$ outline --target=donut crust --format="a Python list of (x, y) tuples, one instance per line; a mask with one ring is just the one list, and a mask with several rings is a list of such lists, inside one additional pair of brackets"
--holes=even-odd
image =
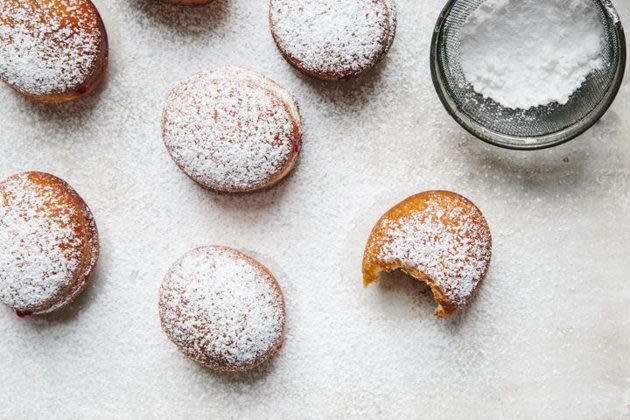
[[(68, 217), (67, 225), (74, 227), (74, 233), (81, 239), (80, 245), (66, 244), (64, 251), (73, 253), (80, 256), (78, 266), (74, 269), (72, 278), (68, 280), (64, 287), (60, 288), (55, 295), (38, 305), (19, 308), (14, 308), (19, 316), (45, 314), (61, 308), (72, 302), (85, 288), (91, 279), (99, 257), (99, 240), (97, 227), (91, 212), (87, 205), (74, 189), (64, 181), (51, 174), (40, 172), (28, 172), (10, 177), (0, 183), (0, 194), (3, 198), (1, 205), (10, 205), (13, 199), (11, 192), (5, 189), (5, 184), (19, 177), (26, 176), (31, 183), (35, 185), (38, 191), (49, 188), (55, 192), (55, 198), (45, 204), (43, 208), (36, 211), (49, 213), (53, 215), (59, 213), (58, 208), (67, 208), (72, 209)], [(0, 229), (2, 227), (0, 219)]]
[[(362, 267), (364, 287), (368, 287), (371, 283), (378, 281), (380, 272), (390, 272), (400, 269), (420, 281), (424, 282), (430, 287), (437, 305), (435, 315), (439, 317), (447, 317), (466, 305), (478, 290), (481, 282), (485, 276), (491, 259), (492, 237), (487, 223), (482, 213), (471, 201), (460, 195), (449, 191), (428, 191), (411, 196), (389, 210), (381, 217), (372, 230), (365, 249)], [(397, 258), (389, 261), (382, 257), (382, 250), (386, 244), (392, 241), (388, 233), (392, 223), (397, 223), (402, 219), (427, 208), (431, 200), (436, 200), (445, 211), (444, 215), (433, 215), (439, 217), (446, 227), (457, 228), (460, 222), (451, 217), (448, 211), (454, 209), (453, 205), (461, 206), (470, 217), (476, 229), (465, 233), (462, 238), (471, 241), (479, 240), (478, 236), (482, 236), (484, 251), (482, 265), (485, 267), (479, 275), (472, 291), (462, 302), (449, 298), (449, 294), (442, 284), (427, 274), (423, 268)]]
[[(98, 51), (96, 59), (93, 63), (90, 70), (89, 75), (84, 82), (77, 86), (68, 90), (44, 94), (37, 94), (26, 91), (9, 83), (7, 83), (13, 90), (33, 101), (51, 104), (60, 104), (75, 101), (88, 96), (96, 90), (103, 80), (108, 63), (108, 38), (105, 26), (98, 10), (90, 0), (81, 0), (81, 4), (78, 7), (78, 12), (88, 14), (95, 20), (97, 26), (91, 32), (100, 32)], [(79, 28), (79, 20), (77, 16), (77, 11), (66, 9), (67, 4), (60, 0), (4, 0), (4, 7), (9, 7), (26, 3), (32, 7), (37, 9), (41, 9), (41, 3), (51, 6), (55, 6), (59, 10), (63, 17), (63, 23), (74, 28)], [(0, 22), (1, 23), (11, 23), (9, 22)]]
[[(169, 338), (187, 358), (204, 367), (213, 371), (229, 373), (241, 373), (250, 371), (259, 367), (267, 363), (283, 347), (285, 339), (286, 321), (286, 310), (284, 296), (281, 288), (277, 280), (268, 268), (258, 261), (236, 249), (225, 246), (215, 245), (211, 246), (200, 246), (193, 249), (182, 256), (169, 270), (160, 289), (159, 308), (161, 328)], [(213, 358), (207, 355), (204, 357), (195, 357), (191, 347), (182, 347), (173, 337), (163, 315), (166, 303), (163, 297), (163, 291), (166, 280), (172, 276), (174, 271), (182, 261), (190, 255), (207, 248), (211, 248), (223, 251), (232, 254), (234, 257), (245, 261), (254, 267), (265, 273), (265, 277), (274, 290), (279, 303), (278, 308), (280, 312), (281, 324), (281, 332), (279, 337), (275, 344), (265, 353), (257, 357), (253, 363), (240, 365), (231, 364), (218, 358)]]
[(279, 51), (285, 60), (298, 71), (307, 76), (316, 79), (326, 81), (341, 81), (355, 79), (370, 70), (380, 62), (387, 54), (393, 43), (395, 37), (397, 25), (397, 16), (395, 0), (371, 0), (375, 3), (381, 3), (386, 6), (386, 10), (384, 18), (386, 23), (386, 29), (382, 37), (379, 41), (380, 51), (376, 57), (369, 65), (364, 68), (356, 69), (349, 69), (345, 71), (335, 70), (328, 71), (322, 70), (318, 70), (307, 67), (305, 63), (285, 48), (283, 46), (283, 41), (278, 34), (273, 19), (273, 9), (274, 0), (269, 0), (269, 7), (270, 9), (268, 18), (272, 36)]
[[(194, 175), (177, 159), (173, 149), (167, 140), (169, 123), (170, 103), (175, 92), (184, 84), (189, 82), (192, 78), (182, 82), (172, 92), (162, 116), (162, 137), (165, 146), (178, 168), (192, 180), (207, 189), (222, 193), (238, 194), (247, 193), (268, 189), (274, 186), (286, 177), (293, 169), (298, 161), (302, 146), (302, 126), (299, 106), (295, 98), (273, 80), (266, 76), (247, 70), (234, 67), (212, 69), (196, 74), (193, 78), (206, 73), (210, 75), (217, 74), (217, 79), (208, 82), (217, 85), (225, 78), (230, 78), (230, 82), (236, 82), (256, 88), (262, 88), (275, 99), (282, 103), (284, 109), (291, 120), (292, 126), (290, 142), (291, 150), (284, 164), (268, 179), (264, 182), (246, 186), (233, 186), (223, 185), (203, 177)], [(221, 77), (222, 72), (226, 72), (228, 76)]]

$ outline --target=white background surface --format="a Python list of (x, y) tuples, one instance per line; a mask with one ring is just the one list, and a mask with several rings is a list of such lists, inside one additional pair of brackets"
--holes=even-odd
[[(443, 110), (431, 85), (428, 58), (433, 27), (444, 1), (399, 0), (398, 36), (388, 57), (370, 75), (351, 83), (323, 83), (305, 78), (290, 68), (275, 49), (267, 24), (266, 0), (218, 0), (207, 8), (187, 10), (161, 5), (152, 0), (97, 1), (110, 37), (110, 67), (106, 82), (99, 93), (77, 104), (58, 108), (32, 104), (0, 86), (0, 176), (28, 170), (45, 170), (68, 180), (92, 208), (100, 231), (102, 256), (92, 285), (70, 308), (52, 316), (19, 320), (8, 308), (0, 308), (0, 418), (103, 418), (290, 417), (565, 418), (630, 418), (630, 91), (627, 81), (609, 113), (587, 135), (553, 150), (525, 153), (492, 148), (466, 134)], [(305, 129), (303, 156), (294, 173), (275, 189), (250, 195), (226, 196), (201, 190), (175, 167), (161, 143), (160, 116), (169, 88), (198, 70), (229, 63), (263, 71), (293, 92), (301, 105)], [(286, 346), (267, 369), (241, 377), (212, 374), (184, 358), (161, 332), (157, 316), (157, 290), (164, 273), (180, 255), (199, 244), (225, 244), (248, 250), (274, 271), (285, 290), (289, 320)], [(470, 197), (484, 212), (495, 235), (492, 268), (479, 294), (467, 311), (447, 321), (433, 318), (433, 299), (422, 284), (397, 274), (364, 291), (360, 271), (362, 250), (372, 225), (384, 211), (407, 196), (428, 189), (450, 189)], [(630, 3), (618, 3), (624, 21), (630, 22)]]

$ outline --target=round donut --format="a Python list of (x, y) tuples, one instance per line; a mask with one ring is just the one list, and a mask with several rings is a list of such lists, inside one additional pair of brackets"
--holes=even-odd
[(270, 0), (270, 26), (273, 39), (284, 58), (297, 69), (308, 76), (324, 80), (345, 80), (354, 78), (370, 69), (384, 57), (393, 43), (396, 30), (396, 4), (394, 0)]
[(50, 174), (38, 172), (29, 172), (12, 176), (0, 182), (0, 301), (12, 308), (21, 316), (51, 312), (70, 303), (86, 286), (96, 265), (99, 252), (98, 232), (91, 211), (78, 194), (64, 181)]
[(61, 103), (76, 100), (88, 95), (95, 90), (102, 80), (107, 64), (108, 51), (107, 36), (103, 22), (96, 8), (90, 0), (2, 0), (0, 4), (0, 79), (4, 81), (16, 91), (33, 100), (50, 103)]
[(366, 287), (377, 280), (380, 272), (401, 269), (412, 276), (428, 284), (438, 305), (435, 314), (440, 317), (448, 316), (468, 303), (486, 274), (490, 263), (492, 250), (492, 239), (490, 230), (486, 221), (480, 210), (466, 198), (453, 192), (441, 191), (429, 191), (412, 196), (398, 204), (384, 214), (374, 227), (368, 240), (363, 259), (363, 280)]
[(159, 300), (159, 311), (162, 328), (171, 341), (189, 358), (212, 370), (232, 372), (246, 371), (259, 366), (271, 358), (283, 346), (285, 325), (285, 303), (279, 284), (267, 268), (257, 261), (232, 248), (220, 246), (207, 246), (194, 249), (177, 261), (167, 274), (161, 286)]
[(249, 192), (266, 188), (275, 184), (288, 174), (294, 166), (301, 150), (302, 132), (298, 105), (291, 95), (273, 81), (254, 72), (234, 67), (225, 67), (201, 72), (184, 81), (171, 92), (164, 111), (162, 128), (164, 143), (172, 158), (184, 173), (203, 186), (216, 191), (234, 193)]

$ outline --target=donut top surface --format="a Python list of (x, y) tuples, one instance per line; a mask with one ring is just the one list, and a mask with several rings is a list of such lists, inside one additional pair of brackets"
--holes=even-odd
[(491, 256), (491, 233), (481, 212), (467, 199), (457, 194), (443, 191), (432, 191), (413, 196), (394, 207), (381, 218), (374, 230), (375, 234), (374, 241), (368, 244), (368, 254), (375, 251), (377, 263), (400, 265), (403, 270), (410, 269), (416, 270), (429, 277), (449, 303), (456, 305), (465, 304), (487, 272)]
[[(82, 275), (87, 276), (95, 264), (98, 252), (96, 243), (91, 242), (96, 234), (96, 229), (91, 213), (80, 197), (63, 181), (48, 174), (34, 172), (14, 176), (0, 183), (0, 300), (14, 309), (24, 312), (35, 312), (55, 309), (55, 304), (66, 303), (58, 300), (60, 294), (67, 288), (73, 289), (73, 283)], [(86, 248), (92, 252), (83, 253)]]
[(281, 344), (284, 330), (284, 302), (278, 283), (265, 268), (254, 260), (233, 249), (213, 246), (198, 248), (190, 252), (178, 261), (165, 278), (160, 293), (160, 315), (163, 328), (172, 341), (189, 357), (209, 367), (222, 370), (237, 370), (255, 365), (263, 358), (276, 351)]
[(254, 72), (234, 67), (227, 67), (200, 72), (182, 83), (173, 90), (168, 100), (163, 119), (163, 134), (165, 145), (180, 168), (192, 178), (206, 187), (227, 192), (251, 191), (266, 185), (287, 167), (298, 153), (301, 145), (301, 129), (298, 107), (293, 97), (273, 81)]
[(395, 34), (396, 20), (396, 10), (395, 1), (389, 0), (270, 0), (270, 22), (275, 41), (282, 52), (290, 62), (314, 76), (330, 79), (341, 79), (353, 77), (372, 67), (391, 46)]
[(85, 84), (92, 77), (99, 55), (104, 35), (98, 13), (89, 0), (3, 0), (0, 4), (0, 78), (19, 90), (32, 95), (48, 95), (75, 89)]

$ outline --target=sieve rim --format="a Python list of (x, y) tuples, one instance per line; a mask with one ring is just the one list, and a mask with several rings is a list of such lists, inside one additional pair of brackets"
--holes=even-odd
[(609, 0), (595, 0), (602, 5), (610, 25), (614, 29), (618, 39), (618, 56), (613, 78), (598, 104), (585, 116), (566, 128), (550, 133), (537, 136), (518, 136), (505, 134), (488, 128), (474, 120), (458, 108), (457, 102), (451, 95), (446, 86), (446, 78), (443, 66), (439, 59), (441, 48), (441, 40), (446, 21), (453, 7), (460, 0), (448, 0), (439, 16), (433, 33), (430, 51), (430, 61), (432, 81), (441, 102), (449, 114), (458, 124), (475, 137), (489, 144), (511, 150), (540, 150), (560, 145), (576, 138), (589, 129), (602, 118), (614, 101), (621, 87), (625, 72), (626, 64), (626, 43), (625, 32), (617, 11)]

